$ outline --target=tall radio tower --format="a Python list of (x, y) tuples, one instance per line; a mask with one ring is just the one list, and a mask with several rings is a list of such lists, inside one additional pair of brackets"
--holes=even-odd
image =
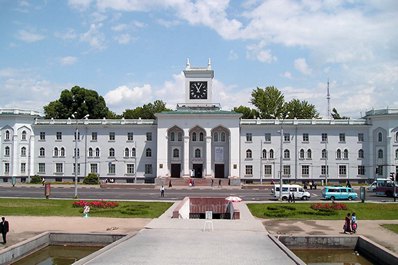
[(328, 78), (327, 85), (327, 118), (330, 119), (331, 117), (330, 101), (329, 85), (329, 80)]

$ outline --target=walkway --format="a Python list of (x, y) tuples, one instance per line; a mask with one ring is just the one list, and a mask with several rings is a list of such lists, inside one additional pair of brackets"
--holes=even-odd
[(151, 221), (146, 227), (134, 236), (116, 245), (111, 249), (99, 252), (90, 261), (82, 260), (76, 264), (163, 264), (234, 264), (282, 264), (286, 265), (295, 264), (267, 237), (267, 233), (261, 222), (253, 217), (244, 203), (238, 203), (241, 214), (241, 220), (213, 220), (214, 231), (203, 231), (204, 220), (171, 219), (172, 211), (178, 203), (176, 203), (160, 217)]

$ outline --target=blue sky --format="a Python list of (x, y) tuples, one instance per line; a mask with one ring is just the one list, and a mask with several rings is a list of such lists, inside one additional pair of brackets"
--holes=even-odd
[(62, 89), (69, 89), (75, 85), (95, 90), (104, 97), (110, 110), (120, 114), (124, 111), (159, 99), (164, 101), (171, 108), (184, 101), (184, 81), (182, 72), (188, 57), (192, 66), (206, 66), (210, 57), (215, 74), (213, 85), (213, 102), (222, 104), (223, 110), (242, 105), (253, 107), (249, 104), (251, 91), (259, 87), (274, 86), (281, 90), (287, 101), (295, 98), (313, 103), (323, 117), (327, 112), (326, 90), (328, 78), (330, 82), (331, 108), (335, 107), (341, 115), (357, 118), (367, 110), (383, 108), (398, 108), (398, 0), (327, 0), (321, 1), (311, 0), (235, 1), (219, 0), (209, 1), (169, 0), (71, 0), (67, 1), (47, 0), (26, 1), (0, 0), (0, 108), (20, 108), (41, 111), (43, 106), (58, 98)]

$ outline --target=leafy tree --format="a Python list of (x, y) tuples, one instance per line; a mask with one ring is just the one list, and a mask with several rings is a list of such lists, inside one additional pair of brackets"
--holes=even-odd
[(122, 115), (124, 118), (129, 119), (136, 119), (140, 118), (145, 119), (155, 119), (155, 113), (159, 113), (163, 111), (167, 111), (171, 110), (166, 108), (166, 104), (163, 101), (159, 100), (155, 100), (154, 103), (145, 104), (141, 107), (138, 107), (134, 109), (126, 109)]
[(59, 99), (51, 102), (44, 107), (45, 118), (66, 119), (70, 117), (74, 114), (75, 118), (82, 118), (89, 113), (89, 118), (94, 119), (106, 118), (110, 118), (115, 115), (107, 107), (104, 99), (101, 95), (100, 97), (97, 92), (93, 90), (89, 90), (78, 86), (74, 86), (69, 90), (64, 90), (62, 91)]
[(99, 178), (97, 174), (93, 173), (89, 173), (85, 178), (84, 177), (83, 184), (87, 184), (91, 185), (95, 184), (99, 184)]
[(301, 101), (297, 99), (294, 99), (287, 103), (286, 103), (284, 107), (285, 117), (287, 116), (287, 113), (289, 113), (288, 118), (306, 119), (318, 118), (320, 117), (313, 104), (309, 104), (306, 100)]
[(349, 119), (349, 117), (343, 116), (339, 116), (341, 115), (337, 112), (336, 108), (333, 108), (332, 111), (331, 115), (333, 119)]
[(282, 118), (284, 103), (285, 103), (284, 96), (277, 88), (271, 86), (264, 89), (257, 87), (257, 89), (252, 91), (251, 96), (251, 103), (257, 108), (261, 118), (269, 119)]
[(242, 117), (244, 119), (256, 119), (254, 118), (259, 117), (259, 114), (257, 110), (249, 108), (249, 107), (244, 106), (240, 105), (242, 106), (236, 107), (232, 111), (243, 114)]

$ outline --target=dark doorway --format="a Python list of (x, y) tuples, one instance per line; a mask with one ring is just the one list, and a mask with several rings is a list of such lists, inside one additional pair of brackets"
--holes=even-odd
[(180, 178), (181, 168), (181, 164), (171, 164), (171, 177), (174, 178)]
[(196, 178), (202, 178), (203, 164), (193, 164), (194, 176)]
[(215, 178), (222, 178), (226, 177), (224, 175), (224, 164), (215, 164)]

